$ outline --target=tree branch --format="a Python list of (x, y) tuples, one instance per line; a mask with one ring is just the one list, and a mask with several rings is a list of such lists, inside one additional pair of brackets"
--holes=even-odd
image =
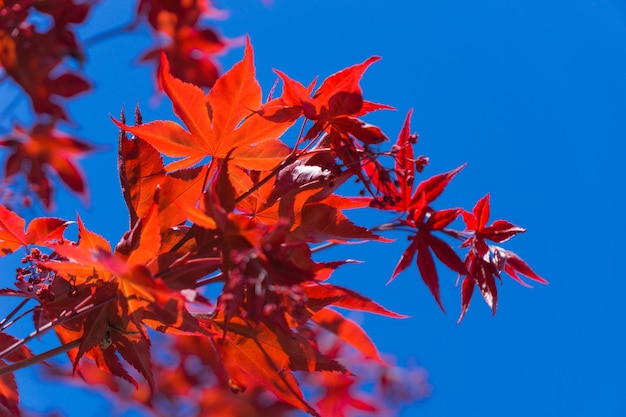
[(45, 352), (5, 366), (0, 368), (0, 377), (6, 374), (11, 373), (16, 371), (41, 362), (60, 354), (65, 353), (79, 346), (82, 338), (78, 339)]

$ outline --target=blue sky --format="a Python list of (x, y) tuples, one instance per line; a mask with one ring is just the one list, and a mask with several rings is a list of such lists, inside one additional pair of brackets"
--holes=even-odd
[[(377, 55), (383, 57), (366, 72), (362, 82), (365, 98), (397, 107), (398, 112), (384, 112), (369, 119), (395, 138), (408, 109), (414, 108), (412, 129), (421, 135), (417, 152), (432, 159), (426, 174), (435, 174), (469, 163), (440, 199), (438, 207), (470, 207), (486, 193), (491, 192), (492, 219), (504, 218), (529, 230), (504, 245), (518, 254), (551, 284), (527, 289), (506, 278), (500, 290), (500, 308), (495, 318), (477, 296), (463, 322), (457, 326), (460, 298), (453, 273), (441, 273), (442, 298), (449, 314), (442, 314), (413, 266), (390, 285), (386, 283), (402, 250), (402, 245), (369, 244), (358, 248), (358, 257), (367, 264), (349, 267), (336, 277), (339, 282), (359, 290), (392, 309), (413, 317), (404, 321), (364, 316), (364, 324), (381, 351), (397, 354), (400, 364), (413, 360), (427, 369), (433, 389), (432, 397), (404, 411), (401, 416), (445, 417), (450, 416), (626, 416), (626, 327), (622, 318), (626, 284), (623, 263), (626, 206), (621, 195), (626, 184), (626, 5), (620, 1), (451, 1), (314, 1), (276, 0), (270, 5), (249, 1), (220, 2), (221, 8), (231, 11), (230, 19), (214, 23), (227, 38), (249, 34), (255, 50), (258, 77), (266, 93), (274, 82), (273, 67), (304, 83)], [(88, 227), (116, 242), (124, 231), (127, 216), (116, 176), (116, 129), (108, 114), (118, 115), (122, 105), (131, 110), (139, 101), (146, 120), (171, 117), (169, 101), (154, 99), (151, 67), (130, 64), (151, 42), (145, 33), (137, 37), (121, 36), (89, 48), (86, 71), (92, 75), (97, 90), (69, 105), (80, 135), (106, 148), (82, 161), (91, 182), (91, 206), (85, 209), (77, 199), (61, 192), (58, 215), (72, 219), (79, 211)], [(126, 0), (108, 0), (96, 8), (84, 33), (86, 37), (128, 20), (132, 7)], [(36, 385), (27, 371), (20, 378), (24, 404), (40, 409), (51, 406), (44, 393), (66, 391)], [(68, 409), (73, 416), (96, 416), (103, 403), (92, 397)], [(242, 48), (233, 50), (220, 61), (225, 69), (241, 58)]]

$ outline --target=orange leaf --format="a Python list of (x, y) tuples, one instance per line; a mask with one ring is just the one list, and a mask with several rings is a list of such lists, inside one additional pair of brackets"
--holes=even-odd
[(180, 210), (180, 206), (196, 206), (203, 189), (207, 177), (208, 167), (202, 166), (203, 167), (191, 168), (174, 172), (166, 175), (163, 187), (163, 192), (159, 202), (159, 217), (162, 229), (174, 226), (186, 220), (185, 213)]
[(281, 163), (290, 152), (289, 147), (277, 139), (269, 139), (260, 144), (237, 148), (232, 152), (232, 158), (238, 166), (248, 169), (261, 171), (266, 170), (271, 170)]
[(88, 249), (96, 251), (101, 250), (99, 251), (111, 252), (111, 247), (108, 241), (100, 235), (90, 231), (85, 227), (79, 215), (77, 219), (79, 231), (79, 240), (78, 247), (85, 249)]
[(121, 123), (112, 118), (113, 122), (119, 127), (124, 130), (138, 136), (149, 143), (162, 153), (171, 157), (177, 157), (204, 156), (210, 154), (204, 143), (199, 138), (192, 135), (183, 129), (179, 124), (169, 121), (155, 121), (137, 126), (128, 126)]
[(0, 251), (5, 255), (13, 252), (14, 250), (27, 245), (26, 236), (24, 233), (24, 227), (25, 223), (24, 219), (12, 211), (8, 210), (4, 205), (0, 205)]
[(37, 245), (45, 245), (63, 239), (63, 233), (69, 222), (56, 218), (36, 218), (31, 221), (25, 233), (24, 232), (25, 220), (18, 215), (4, 206), (0, 204), (0, 256), (10, 253), (22, 246), (26, 246), (30, 244)]
[(49, 245), (60, 255), (70, 260), (68, 261), (55, 261), (41, 262), (42, 266), (52, 269), (63, 276), (68, 280), (73, 280), (73, 284), (78, 285), (88, 283), (94, 279), (98, 279), (106, 281), (110, 278), (112, 274), (100, 261), (101, 257), (111, 256), (111, 250), (109, 242), (101, 236), (88, 230), (84, 225), (80, 217), (77, 220), (79, 231), (79, 240), (78, 245)]
[(210, 117), (207, 108), (206, 98), (202, 90), (198, 87), (192, 84), (186, 83), (172, 76), (170, 72), (170, 65), (164, 53), (161, 54), (161, 66), (159, 71), (159, 75), (163, 88), (172, 102), (175, 114), (183, 121), (189, 130), (191, 136), (198, 146), (206, 145), (208, 150), (212, 151), (210, 136), (212, 129)]
[(63, 240), (63, 233), (65, 229), (71, 222), (56, 218), (35, 218), (28, 225), (26, 233), (26, 239), (29, 244), (37, 245), (41, 245), (55, 241)]
[(160, 228), (157, 202), (153, 203), (144, 217), (140, 218), (130, 232), (125, 235), (115, 248), (115, 254), (126, 258), (128, 265), (146, 265), (157, 256), (160, 245)]
[(179, 203), (177, 199), (173, 198), (170, 198), (172, 205), (178, 209), (180, 214), (182, 214), (186, 219), (199, 226), (208, 229), (212, 229), (216, 228), (215, 220), (211, 217), (204, 211), (194, 206)]
[(130, 215), (130, 227), (134, 226), (139, 217), (143, 216), (152, 203), (155, 189), (162, 183), (165, 172), (162, 159), (157, 150), (147, 142), (139, 138), (132, 140), (128, 139), (125, 134), (121, 134), (119, 143), (118, 160), (120, 180), (124, 196)]
[(379, 363), (385, 365), (385, 363), (380, 357), (376, 347), (367, 334), (357, 323), (344, 317), (340, 314), (328, 308), (323, 308), (315, 313), (310, 319), (325, 329), (335, 334), (341, 339), (354, 347), (366, 356), (373, 359)]
[[(243, 60), (233, 66), (229, 71), (219, 78), (207, 96), (207, 104), (212, 116), (212, 126), (214, 134), (214, 143), (212, 148), (215, 154), (225, 155), (233, 148), (242, 145), (228, 138), (236, 129), (244, 117), (250, 115), (252, 110), (256, 110), (261, 105), (261, 89), (255, 77), (255, 72), (252, 47), (248, 38)], [(252, 142), (247, 138), (248, 143)]]
[[(169, 171), (191, 167), (207, 157), (225, 159), (230, 152), (236, 149), (231, 156), (234, 164), (247, 169), (266, 169), (275, 167), (290, 150), (277, 139), (292, 125), (293, 121), (279, 123), (270, 121), (254, 113), (261, 106), (261, 88), (255, 77), (252, 46), (248, 42), (243, 60), (236, 64), (218, 80), (206, 97), (199, 87), (184, 82), (172, 76), (167, 58), (162, 54), (162, 63), (159, 74), (163, 88), (171, 100), (175, 113), (186, 126), (188, 131), (176, 123), (165, 121), (156, 121), (138, 126), (127, 126), (114, 120), (119, 127), (138, 136), (152, 144), (158, 151), (170, 157), (183, 158), (173, 162), (165, 169)], [(241, 161), (237, 155), (238, 151), (241, 155)]]
[(244, 325), (236, 326), (234, 318), (229, 324), (230, 329), (236, 328), (240, 334), (229, 331), (225, 339), (217, 339), (217, 344), (224, 366), (230, 377), (231, 386), (240, 389), (246, 389), (246, 380), (251, 379), (256, 381), (275, 395), (279, 399), (316, 416), (320, 415), (304, 400), (297, 381), (290, 370), (290, 359), (288, 354), (282, 349), (275, 333), (271, 332), (267, 327), (252, 328)]

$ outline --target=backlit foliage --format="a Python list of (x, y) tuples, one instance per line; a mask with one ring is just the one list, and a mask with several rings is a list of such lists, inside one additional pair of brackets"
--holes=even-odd
[[(472, 211), (436, 207), (437, 199), (464, 167), (427, 176), (428, 157), (417, 156), (418, 136), (410, 128), (411, 111), (392, 144), (384, 130), (365, 121), (367, 114), (392, 107), (365, 100), (359, 82), (377, 56), (335, 73), (319, 83), (303, 84), (276, 70), (283, 91), (264, 100), (256, 77), (252, 44), (248, 39), (242, 60), (220, 76), (212, 55), (227, 47), (214, 30), (202, 25), (201, 17), (216, 12), (208, 2), (139, 1), (136, 21), (145, 20), (168, 40), (142, 57), (158, 62), (157, 82), (169, 98), (178, 120), (144, 120), (137, 109), (134, 123), (127, 123), (124, 114), (112, 121), (119, 127), (119, 176), (129, 215), (129, 229), (114, 246), (78, 218), (69, 220), (40, 216), (30, 221), (0, 204), (0, 255), (25, 252), (13, 287), (0, 290), (0, 295), (25, 300), (0, 325), (0, 414), (20, 415), (18, 389), (12, 372), (63, 352), (69, 357), (69, 368), (53, 367), (46, 372), (60, 378), (81, 377), (90, 384), (106, 387), (118, 402), (157, 415), (240, 416), (283, 416), (300, 409), (312, 415), (347, 416), (365, 412), (388, 416), (397, 405), (427, 395), (429, 389), (420, 370), (405, 370), (389, 364), (361, 326), (345, 316), (345, 308), (397, 318), (405, 317), (352, 290), (330, 283), (332, 272), (353, 260), (319, 262), (313, 255), (324, 247), (364, 241), (393, 242), (382, 235), (392, 231), (409, 234), (409, 242), (391, 275), (391, 281), (415, 262), (420, 276), (442, 309), (437, 261), (461, 279), (461, 321), (477, 288), (495, 315), (498, 301), (497, 283), (505, 273), (526, 286), (520, 275), (546, 284), (519, 256), (497, 245), (526, 230), (502, 219), (489, 223), (489, 195), (480, 199)], [(86, 182), (75, 160), (94, 147), (59, 131), (54, 124), (68, 118), (58, 97), (69, 98), (90, 88), (84, 76), (67, 72), (50, 76), (68, 58), (82, 60), (83, 53), (71, 27), (84, 21), (92, 4), (67, 1), (0, 1), (0, 62), (4, 71), (30, 98), (34, 111), (46, 119), (29, 128), (17, 126), (0, 143), (9, 148), (4, 177), (25, 173), (28, 185), (46, 208), (52, 207), (50, 172), (76, 193), (86, 196)], [(36, 331), (21, 340), (6, 332), (26, 301), (36, 305), (30, 310)], [(370, 210), (374, 216), (389, 212), (395, 219), (370, 228), (354, 223), (346, 214), (349, 209)], [(61, 346), (35, 356), (26, 345), (32, 338), (51, 330), (57, 334)], [(55, 25), (43, 33), (28, 21), (28, 14), (34, 10), (52, 16)], [(362, 195), (344, 195), (342, 184), (356, 180), (362, 184)], [(73, 239), (65, 228), (76, 222), (79, 238)], [(168, 359), (155, 353), (154, 345), (174, 355)], [(464, 231), (451, 228), (457, 218), (465, 224)], [(374, 391), (362, 391), (364, 382), (374, 384)], [(370, 376), (368, 380), (355, 376), (356, 370)]]

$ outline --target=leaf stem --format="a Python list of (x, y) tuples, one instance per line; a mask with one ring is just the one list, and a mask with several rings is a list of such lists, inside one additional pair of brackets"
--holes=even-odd
[(83, 40), (82, 44), (84, 48), (91, 46), (100, 42), (106, 40), (111, 37), (123, 34), (124, 32), (128, 32), (132, 30), (136, 27), (136, 22), (131, 22), (130, 24), (126, 24), (121, 26), (111, 28), (103, 31)]

